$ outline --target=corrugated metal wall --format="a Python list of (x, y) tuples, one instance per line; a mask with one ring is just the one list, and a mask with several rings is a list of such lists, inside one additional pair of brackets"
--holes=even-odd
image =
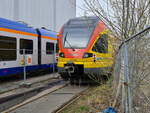
[(56, 0), (56, 5), (57, 3), (56, 8), (56, 13), (57, 11), (56, 16), (56, 21), (57, 25), (56, 23), (56, 28), (60, 28), (58, 27), (60, 26), (62, 22), (64, 22), (68, 21), (68, 17), (72, 18), (76, 16), (76, 0)]
[(8, 18), (13, 19), (14, 17), (13, 18), (14, 14), (14, 1), (12, 0), (0, 0), (0, 17)]
[(42, 27), (42, 26), (52, 30), (59, 31), (61, 27), (67, 20), (76, 16), (76, 0), (0, 0), (0, 17), (10, 19), (12, 20), (23, 21), (35, 27)]

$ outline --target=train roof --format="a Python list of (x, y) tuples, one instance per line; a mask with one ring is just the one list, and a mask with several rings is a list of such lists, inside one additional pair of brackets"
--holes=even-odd
[[(6, 19), (2, 18), (0, 18), (0, 26), (1, 28), (5, 28), (19, 31), (26, 32), (30, 33), (37, 34), (36, 30), (34, 28), (30, 27), (26, 24), (25, 24), (18, 22)], [(57, 33), (55, 32), (44, 29), (39, 29), (39, 31), (40, 31), (42, 36), (46, 36), (50, 37), (57, 38)]]
[(1, 24), (5, 24), (17, 26), (22, 27), (26, 27), (28, 26), (22, 23), (17, 22), (6, 19), (2, 18), (0, 18), (0, 22)]
[(11, 29), (19, 31), (26, 32), (30, 33), (37, 34), (35, 29), (34, 29), (31, 27), (29, 27), (25, 24), (10, 20), (2, 18), (0, 18), (0, 27), (5, 28)]
[(57, 33), (56, 32), (44, 29), (39, 29), (40, 32), (42, 36), (46, 36), (50, 37), (57, 38)]
[(70, 27), (79, 26), (95, 26), (100, 19), (98, 17), (94, 16), (89, 16), (87, 17), (79, 17), (71, 19), (64, 25)]

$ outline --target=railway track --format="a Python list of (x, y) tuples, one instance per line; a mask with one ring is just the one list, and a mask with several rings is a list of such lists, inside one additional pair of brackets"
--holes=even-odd
[[(6, 92), (0, 94), (0, 113), (42, 113), (40, 112), (47, 113), (59, 113), (65, 108), (76, 100), (80, 98), (88, 88), (88, 86), (83, 87), (85, 86), (70, 85), (66, 82), (61, 79), (57, 78), (53, 79), (47, 79), (39, 80), (35, 82), (31, 85), (32, 86), (27, 88), (21, 87), (19, 87)], [(36, 109), (39, 108), (38, 110)], [(45, 99), (46, 97), (46, 101)], [(42, 105), (43, 103), (43, 107)]]
[[(88, 88), (87, 86), (83, 86), (69, 85), (70, 84), (63, 82), (65, 81), (56, 81), (55, 83), (51, 83), (51, 85), (50, 86), (43, 89), (44, 88), (40, 88), (30, 92), (29, 95), (26, 92), (26, 98), (25, 100), (21, 100), (18, 95), (16, 95), (13, 96), (15, 97), (11, 97), (7, 98), (8, 100), (5, 99), (1, 100), (0, 98), (0, 102), (5, 101), (5, 105), (0, 103), (0, 105), (6, 106), (8, 107), (4, 109), (0, 112), (3, 113), (57, 113), (61, 112), (64, 108), (72, 103), (76, 100), (80, 98), (85, 92)], [(16, 105), (10, 106), (9, 107), (7, 106), (12, 104), (10, 103), (16, 103)], [(13, 99), (15, 98), (16, 100), (8, 101), (9, 99)], [(16, 96), (19, 98), (17, 100), (16, 98)], [(36, 92), (39, 91), (38, 93)]]
[[(16, 81), (11, 81), (7, 82), (6, 80), (6, 83), (4, 82), (0, 84), (0, 98), (2, 94), (12, 92), (16, 90), (22, 88), (20, 87), (21, 85), (24, 81), (22, 80), (14, 80)], [(38, 87), (36, 86), (39, 86), (42, 82), (42, 84), (46, 84), (50, 82), (51, 82), (52, 79), (58, 79), (59, 75), (56, 75), (56, 73), (54, 74), (50, 74), (42, 76), (40, 76), (32, 78), (27, 79), (25, 82), (30, 83), (30, 85)]]
[(79, 99), (80, 99), (81, 95), (82, 97), (86, 91), (89, 90), (89, 86), (88, 88), (82, 91), (78, 94), (76, 95), (71, 99), (62, 105), (60, 105), (62, 106), (52, 112), (53, 113), (60, 113), (70, 105)]
[(3, 113), (9, 113), (14, 110), (20, 107), (36, 100), (54, 91), (59, 89), (60, 88), (64, 87), (67, 84), (62, 80), (58, 80), (54, 81), (50, 83), (45, 86), (42, 86), (35, 89), (32, 89), (32, 90), (17, 94), (15, 94), (1, 98), (0, 99), (0, 112)]

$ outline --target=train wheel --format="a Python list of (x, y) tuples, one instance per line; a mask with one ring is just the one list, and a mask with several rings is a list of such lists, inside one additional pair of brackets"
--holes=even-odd
[(75, 84), (75, 79), (70, 79), (70, 84), (73, 85)]

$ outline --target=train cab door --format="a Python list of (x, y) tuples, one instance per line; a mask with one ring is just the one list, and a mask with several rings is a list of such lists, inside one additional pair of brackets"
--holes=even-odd
[(112, 56), (111, 52), (112, 54), (112, 49), (110, 45), (109, 37), (108, 35), (104, 33), (105, 34), (100, 34), (93, 47), (92, 50), (93, 51), (95, 55), (94, 54), (95, 59), (95, 63), (101, 67), (106, 67), (111, 64), (112, 64), (112, 58), (111, 60)]
[(55, 53), (54, 55), (55, 51), (55, 45), (56, 47), (55, 41), (47, 39), (42, 38), (41, 43), (42, 41), (41, 46), (41, 64), (51, 65), (51, 64), (55, 63)]
[(19, 52), (20, 56), (19, 54), (20, 61), (20, 65), (24, 65), (26, 64), (27, 66), (36, 65), (38, 64), (38, 52), (37, 48), (38, 44), (37, 46), (37, 41), (38, 41), (36, 37), (30, 36), (28, 36), (20, 35), (19, 44)]

